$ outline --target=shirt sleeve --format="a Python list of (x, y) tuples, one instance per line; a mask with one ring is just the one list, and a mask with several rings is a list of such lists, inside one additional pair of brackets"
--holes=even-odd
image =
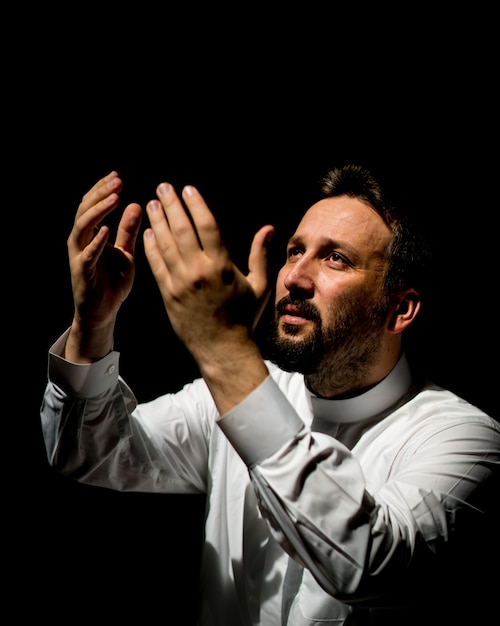
[[(485, 486), (495, 480), (498, 488), (498, 468), (500, 461), (500, 430), (488, 419), (437, 420), (440, 425), (419, 431), (418, 437), (405, 436), (401, 443), (401, 454), (391, 461), (386, 481), (372, 494), (367, 489), (366, 470), (348, 448), (328, 434), (313, 432), (299, 420), (293, 407), (287, 402), (275, 381), (269, 376), (263, 384), (218, 423), (248, 466), (261, 509), (275, 538), (290, 555), (305, 567), (328, 594), (346, 602), (373, 602), (391, 589), (399, 597), (398, 583), (412, 579), (429, 584), (431, 572), (439, 582), (439, 567), (445, 564), (449, 554), (466, 554), (456, 547), (462, 533), (475, 538), (484, 520), (489, 490)], [(383, 438), (371, 446), (380, 446), (379, 455), (384, 453)]]
[(149, 403), (138, 404), (133, 393), (119, 375), (119, 353), (114, 351), (96, 363), (80, 365), (66, 361), (61, 355), (67, 332), (49, 349), (48, 380), (41, 407), (42, 431), (49, 463), (61, 473), (81, 482), (122, 491), (133, 491), (171, 493), (206, 493), (208, 441), (217, 412), (210, 394), (203, 380), (196, 380), (174, 394), (166, 394)]

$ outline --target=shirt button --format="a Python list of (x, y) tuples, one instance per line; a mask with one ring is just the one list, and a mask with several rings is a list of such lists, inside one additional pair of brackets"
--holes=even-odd
[(111, 374), (113, 373), (115, 369), (115, 365), (111, 364), (113, 365), (109, 365), (106, 371), (107, 374)]

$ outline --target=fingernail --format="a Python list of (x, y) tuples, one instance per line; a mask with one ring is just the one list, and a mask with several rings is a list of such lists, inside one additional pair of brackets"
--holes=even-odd
[(170, 184), (168, 183), (161, 183), (158, 187), (157, 192), (158, 190), (158, 194), (162, 196), (166, 195), (170, 192), (172, 188)]
[(161, 205), (160, 204), (157, 200), (151, 200), (147, 205), (147, 209), (151, 212), (155, 212), (159, 210)]

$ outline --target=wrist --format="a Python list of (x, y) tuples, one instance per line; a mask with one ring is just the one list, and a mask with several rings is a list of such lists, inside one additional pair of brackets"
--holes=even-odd
[(64, 351), (63, 357), (71, 362), (79, 364), (85, 364), (92, 363), (99, 360), (108, 354), (113, 349), (114, 329), (114, 324), (108, 324), (104, 326), (91, 328), (87, 325), (83, 325), (75, 318), (72, 323), (67, 339)]
[(225, 414), (242, 401), (260, 385), (268, 375), (268, 371), (260, 351), (254, 341), (249, 340), (245, 343), (239, 342), (232, 345), (226, 344), (211, 350), (208, 358), (197, 361), (201, 374), (210, 390), (220, 414)]

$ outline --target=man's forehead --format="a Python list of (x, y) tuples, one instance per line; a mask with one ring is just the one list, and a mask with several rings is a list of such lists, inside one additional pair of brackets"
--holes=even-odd
[(299, 235), (309, 230), (325, 237), (334, 237), (351, 234), (356, 237), (363, 235), (369, 239), (373, 237), (386, 239), (391, 236), (390, 230), (381, 217), (370, 205), (358, 199), (345, 196), (325, 198), (312, 205), (305, 213), (297, 228), (295, 235)]

